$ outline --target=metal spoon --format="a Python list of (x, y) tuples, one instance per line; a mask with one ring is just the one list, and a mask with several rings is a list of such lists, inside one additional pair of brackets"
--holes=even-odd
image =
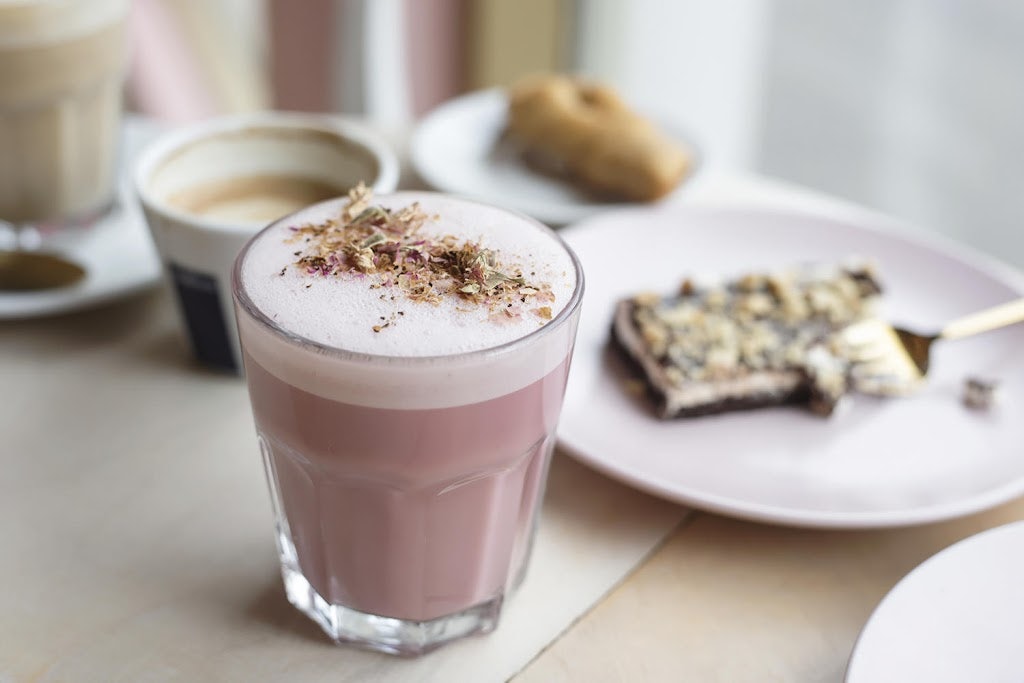
[(872, 319), (856, 324), (844, 330), (841, 336), (847, 352), (856, 364), (853, 373), (855, 383), (864, 393), (893, 394), (909, 393), (918, 386), (929, 370), (931, 346), (937, 341), (960, 339), (1014, 324), (1024, 322), (1024, 297), (959, 318), (946, 324), (940, 331), (923, 334), (892, 326), (880, 320)]

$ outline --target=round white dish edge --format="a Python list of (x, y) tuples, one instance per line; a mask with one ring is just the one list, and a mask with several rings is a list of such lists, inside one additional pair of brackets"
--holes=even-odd
[(1024, 663), (1018, 655), (1020, 633), (1024, 632), (1024, 584), (1019, 580), (1024, 568), (1024, 521), (1018, 521), (983, 531), (956, 542), (928, 558), (900, 580), (879, 603), (858, 636), (847, 667), (845, 683), (877, 683), (925, 680), (936, 683), (969, 680), (1021, 680), (1024, 675)]
[[(532, 170), (523, 163), (512, 149), (500, 144), (506, 121), (507, 100), (502, 90), (495, 88), (472, 92), (448, 101), (428, 113), (415, 128), (410, 143), (410, 160), (416, 172), (424, 182), (437, 190), (498, 204), (522, 212), (551, 225), (565, 225), (609, 210), (642, 205), (626, 202), (602, 201), (586, 197), (566, 182)], [(694, 166), (677, 189), (661, 200), (644, 206), (656, 206), (677, 200), (700, 170), (700, 151), (691, 139), (673, 126), (662, 122), (662, 127), (674, 138), (689, 148), (694, 156)]]
[[(1017, 465), (1012, 444), (1024, 442), (1024, 426), (1015, 430), (1009, 420), (1024, 391), (1018, 379), (993, 415), (972, 414), (959, 404), (958, 390), (971, 355), (1015, 342), (1024, 329), (1008, 330), (938, 348), (935, 375), (922, 395), (894, 402), (854, 396), (846, 410), (826, 421), (791, 407), (665, 422), (654, 419), (618, 387), (603, 358), (613, 300), (642, 290), (669, 291), (695, 266), (685, 264), (687, 250), (702, 254), (698, 272), (720, 277), (756, 269), (783, 267), (797, 261), (835, 260), (855, 253), (848, 242), (873, 241), (881, 250), (882, 279), (890, 285), (883, 313), (924, 328), (1024, 292), (1024, 276), (990, 258), (922, 232), (901, 230), (881, 218), (858, 225), (809, 214), (784, 211), (678, 207), (609, 213), (561, 230), (581, 258), (588, 277), (588, 289), (559, 435), (561, 445), (574, 456), (610, 476), (664, 498), (706, 510), (759, 521), (811, 527), (850, 528), (901, 526), (951, 518), (994, 506), (1024, 492), (1024, 463)], [(917, 265), (960, 267), (975, 280), (951, 290), (947, 270), (929, 273), (933, 281), (915, 282), (915, 275), (895, 266), (900, 254), (918, 259)], [(744, 221), (747, 227), (717, 242), (707, 231), (683, 233), (679, 222)], [(879, 456), (880, 444), (914, 446), (919, 435), (904, 428), (915, 420), (940, 421), (937, 429), (927, 430), (916, 453)], [(767, 223), (794, 232), (780, 241)], [(623, 267), (623, 253), (636, 257), (641, 267)], [(671, 454), (681, 443), (704, 453)], [(921, 473), (928, 484), (939, 484), (939, 491), (920, 486)], [(984, 451), (996, 438), (998, 457)], [(989, 470), (969, 474), (988, 458)], [(900, 481), (895, 487), (885, 477), (895, 471)], [(936, 446), (940, 459), (924, 451)], [(1007, 478), (998, 467), (1013, 467)], [(864, 447), (875, 452), (849, 452)]]

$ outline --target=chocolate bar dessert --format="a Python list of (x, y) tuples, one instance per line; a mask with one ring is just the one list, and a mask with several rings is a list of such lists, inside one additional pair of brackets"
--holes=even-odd
[(753, 273), (716, 286), (699, 286), (687, 279), (675, 295), (642, 294), (620, 301), (615, 308), (611, 340), (642, 378), (661, 418), (694, 416), (789, 403), (804, 403), (816, 414), (829, 415), (846, 392), (856, 388), (851, 379), (852, 360), (842, 343), (840, 331), (871, 316), (882, 287), (869, 267), (804, 267), (777, 273)]

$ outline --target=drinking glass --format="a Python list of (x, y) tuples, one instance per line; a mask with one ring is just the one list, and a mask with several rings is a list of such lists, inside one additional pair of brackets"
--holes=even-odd
[(334, 639), (392, 653), (419, 654), (457, 638), (494, 629), (504, 600), (522, 578), (527, 565), (550, 460), (579, 317), (584, 284), (580, 263), (558, 236), (532, 219), (505, 211), (525, 229), (548, 231), (555, 249), (567, 251), (575, 272), (575, 290), (555, 318), (514, 341), (482, 350), (429, 357), (370, 355), (317, 343), (284, 328), (252, 302), (241, 275), (252, 241), (240, 254), (232, 277), (237, 321), (255, 423), (273, 503), (281, 568), (288, 599)]
[(0, 220), (6, 251), (0, 252), (0, 288), (29, 289), (70, 283), (85, 272), (70, 264), (62, 271), (55, 256), (37, 253), (49, 235), (71, 228), (90, 225), (111, 208), (116, 188), (115, 173), (122, 106), (121, 93), (128, 53), (126, 34), (128, 0), (19, 0), (0, 3)]

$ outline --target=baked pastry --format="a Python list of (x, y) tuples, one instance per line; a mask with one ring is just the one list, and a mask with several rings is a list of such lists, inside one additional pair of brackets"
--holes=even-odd
[(551, 75), (527, 77), (509, 88), (509, 109), (508, 134), (522, 145), (529, 157), (547, 167), (557, 169), (585, 188), (597, 194), (633, 201), (651, 201), (664, 196), (677, 186), (691, 168), (692, 157), (677, 143), (663, 134), (655, 125), (630, 109), (614, 90), (606, 86), (567, 76)]
[(864, 267), (811, 267), (770, 274), (750, 274), (718, 286), (701, 288), (686, 280), (677, 294), (666, 296), (642, 294), (618, 302), (612, 326), (612, 342), (642, 379), (660, 417), (675, 418), (789, 403), (804, 403), (815, 413), (829, 415), (846, 392), (858, 388), (853, 359), (839, 334), (850, 326), (871, 316), (881, 288), (871, 269)]

